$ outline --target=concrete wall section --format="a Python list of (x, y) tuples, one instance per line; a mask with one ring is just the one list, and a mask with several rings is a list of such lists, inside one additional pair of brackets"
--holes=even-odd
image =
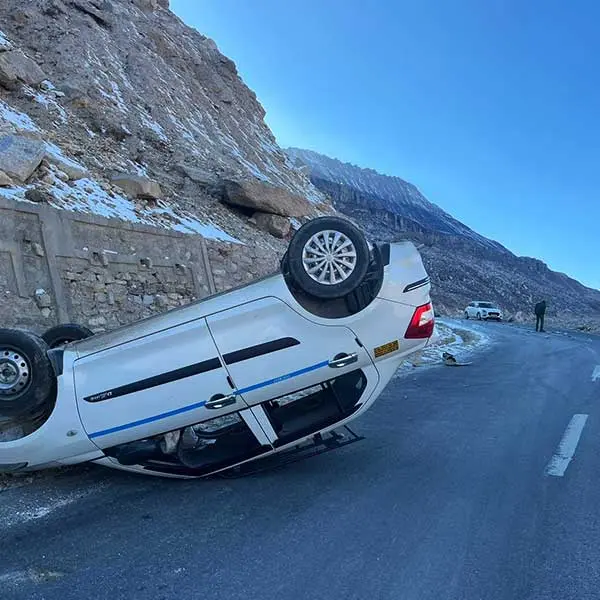
[(205, 240), (201, 235), (191, 235), (79, 213), (60, 211), (47, 206), (30, 203), (17, 203), (0, 198), (0, 326), (26, 328), (40, 333), (52, 325), (68, 322), (80, 323), (98, 331), (110, 329), (236, 286), (277, 269), (279, 258), (272, 250)]

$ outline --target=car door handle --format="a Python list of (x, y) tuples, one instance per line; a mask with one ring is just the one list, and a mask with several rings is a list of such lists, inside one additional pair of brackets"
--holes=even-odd
[(332, 368), (342, 368), (354, 363), (358, 361), (358, 357), (357, 353), (353, 353), (349, 354), (341, 354), (337, 355), (333, 359), (329, 361), (328, 366)]
[(232, 394), (225, 396), (221, 394), (217, 394), (205, 403), (205, 407), (208, 409), (220, 409), (225, 407), (236, 403), (236, 396)]

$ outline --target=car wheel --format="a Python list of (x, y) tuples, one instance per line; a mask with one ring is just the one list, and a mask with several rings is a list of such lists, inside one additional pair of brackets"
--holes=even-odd
[(25, 416), (47, 407), (49, 403), (54, 401), (56, 392), (56, 381), (50, 360), (47, 355), (48, 347), (44, 340), (33, 334), (19, 330), (7, 329), (0, 329), (0, 414), (8, 417)]
[(482, 318), (481, 313), (477, 313), (477, 318), (478, 320), (482, 320)]
[(291, 241), (287, 253), (287, 264), (292, 281), (304, 292), (316, 298), (323, 299), (342, 298), (357, 289), (365, 278), (369, 267), (370, 253), (366, 238), (360, 230), (347, 220), (337, 217), (319, 217), (308, 222), (297, 231)]
[(51, 328), (42, 335), (42, 338), (50, 348), (56, 348), (64, 345), (70, 342), (81, 340), (93, 336), (94, 334), (91, 330), (83, 326), (76, 324), (63, 324)]
[(469, 320), (470, 316), (469, 318), (469, 314), (466, 310), (464, 314), (466, 320)]

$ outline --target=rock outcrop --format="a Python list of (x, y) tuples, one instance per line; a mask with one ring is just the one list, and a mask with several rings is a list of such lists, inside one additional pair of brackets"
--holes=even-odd
[[(10, 197), (24, 199), (25, 188), (36, 187), (51, 205), (137, 221), (147, 199), (161, 201), (149, 219), (155, 224), (189, 230), (187, 218), (204, 225), (191, 227), (196, 231), (221, 231), (220, 237), (256, 244), (265, 236), (251, 218), (255, 211), (287, 217), (307, 218), (331, 210), (325, 197), (280, 149), (264, 121), (265, 112), (254, 94), (242, 81), (233, 62), (219, 52), (215, 42), (187, 26), (170, 11), (167, 0), (4, 0), (0, 6), (0, 135), (33, 140), (50, 149), (40, 158), (41, 150), (16, 169), (9, 164), (0, 169), (17, 184)], [(224, 181), (228, 182), (230, 193), (223, 195)], [(256, 199), (265, 191), (264, 200)]]
[(43, 142), (26, 138), (21, 136), (5, 136), (0, 139), (0, 168), (4, 173), (20, 182), (24, 182), (30, 177), (40, 164), (46, 153), (46, 148)]
[(301, 217), (308, 216), (311, 212), (311, 207), (309, 202), (301, 196), (293, 194), (280, 188), (257, 181), (248, 180), (242, 181), (224, 180), (224, 188), (223, 201), (231, 205), (286, 217)]
[(35, 61), (28, 57), (20, 50), (9, 49), (4, 52), (0, 52), (0, 82), (4, 87), (13, 88), (19, 82), (36, 86), (40, 84), (46, 78), (45, 74)]
[(256, 222), (257, 226), (277, 238), (286, 238), (289, 234), (291, 230), (291, 224), (290, 220), (278, 215), (258, 212), (253, 214), (253, 218)]
[(133, 175), (122, 174), (111, 177), (111, 182), (124, 191), (129, 196), (133, 198), (141, 198), (158, 200), (162, 195), (162, 191), (158, 183), (146, 177)]

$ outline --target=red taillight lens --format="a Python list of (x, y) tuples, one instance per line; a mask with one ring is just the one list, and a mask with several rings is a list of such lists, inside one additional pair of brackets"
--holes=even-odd
[(435, 319), (431, 302), (424, 305), (417, 308), (408, 327), (404, 337), (407, 339), (424, 339), (429, 338), (433, 335)]

